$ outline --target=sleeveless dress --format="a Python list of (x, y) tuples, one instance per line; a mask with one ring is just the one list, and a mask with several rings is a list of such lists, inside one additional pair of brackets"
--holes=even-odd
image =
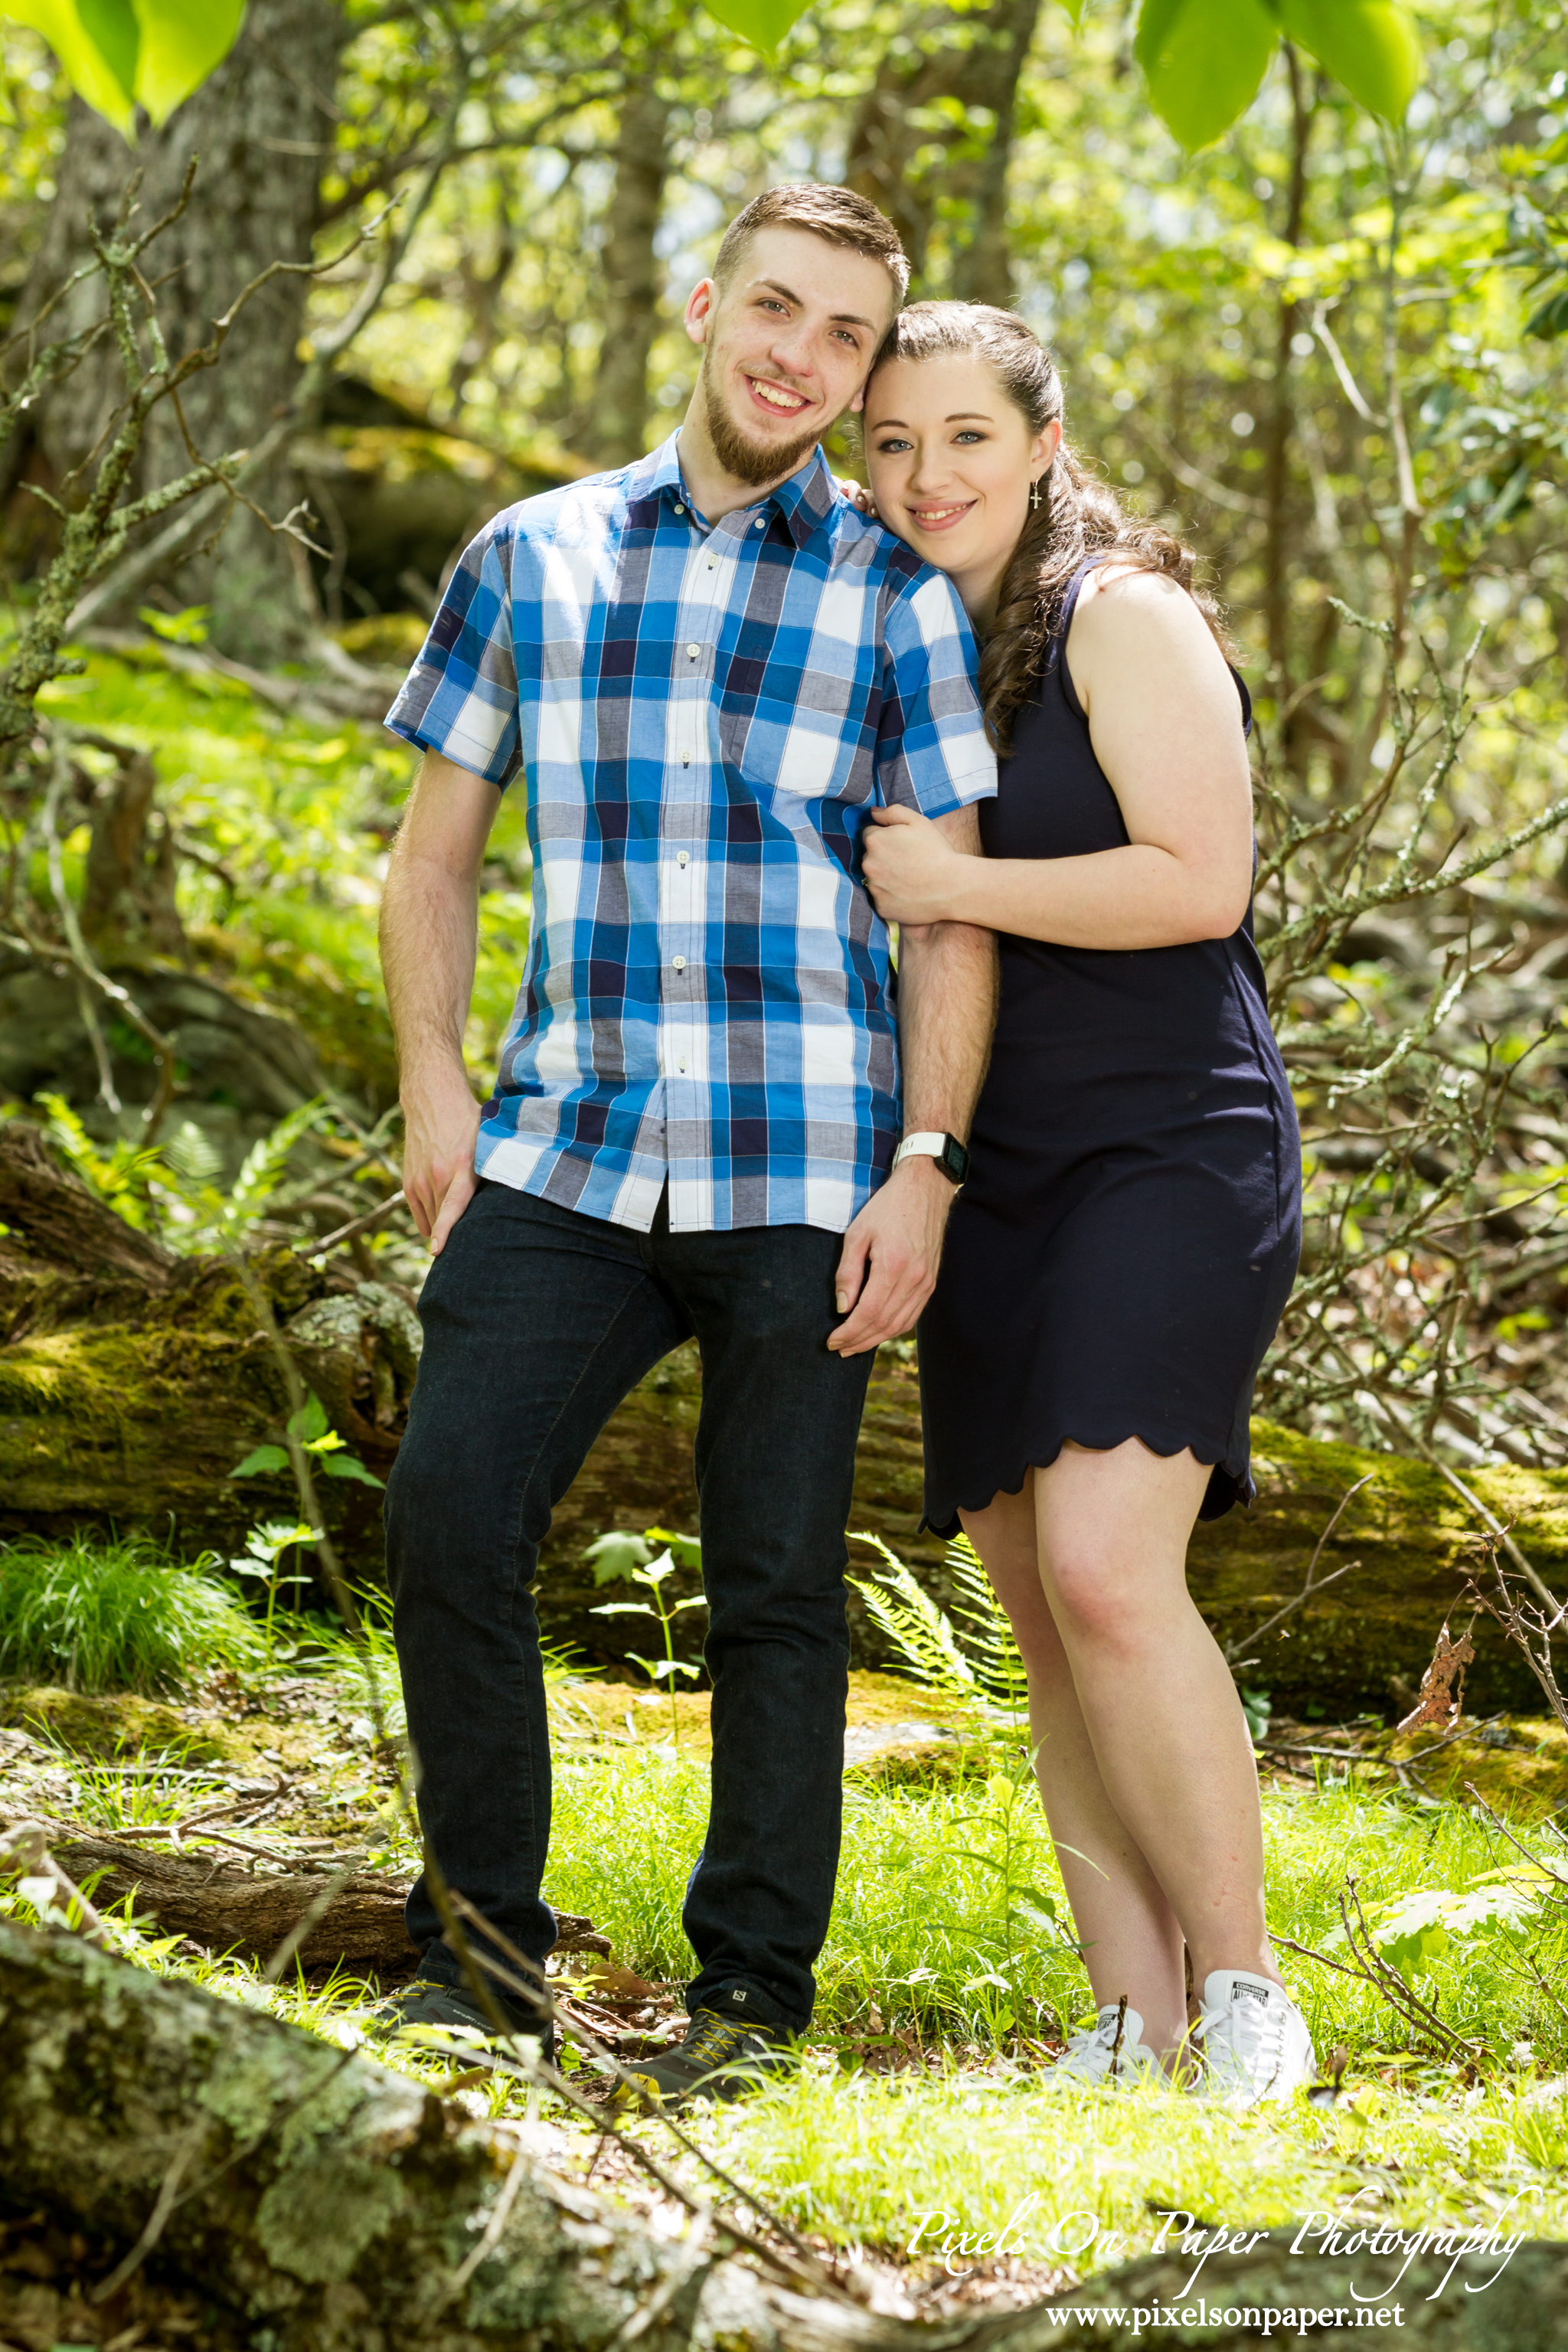
[[(1256, 1493), (1249, 1473), (1249, 1409), (1256, 1373), (1292, 1287), (1300, 1246), (1300, 1146), (1293, 1105), (1270, 1023), (1250, 910), (1231, 938), (1140, 950), (1083, 950), (1001, 935), (999, 1010), (993, 1053), (971, 1137), (971, 1173), (952, 1209), (938, 1283), (918, 1328), (925, 1452), (925, 1528), (956, 1535), (958, 1516), (1020, 1488), (1027, 1467), (1050, 1465), (1066, 1442), (1107, 1450), (1135, 1435), (1163, 1457), (1187, 1448), (1212, 1470), (1200, 1517), (1213, 1519)], [(980, 805), (984, 853), (1001, 858), (1077, 856), (1129, 843), (1117, 798), (1098, 761), (1063, 653), (1067, 634), (1090, 559), (1072, 583), (1038, 688), (1015, 719), (1013, 754), (1002, 763), (996, 799)], [(1237, 677), (1243, 729), (1250, 726), (1250, 700)]]

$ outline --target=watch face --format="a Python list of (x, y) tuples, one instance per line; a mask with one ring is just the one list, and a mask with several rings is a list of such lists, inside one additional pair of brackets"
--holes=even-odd
[(955, 1184), (962, 1184), (966, 1179), (969, 1163), (969, 1155), (965, 1147), (954, 1137), (948, 1135), (944, 1139), (938, 1164)]

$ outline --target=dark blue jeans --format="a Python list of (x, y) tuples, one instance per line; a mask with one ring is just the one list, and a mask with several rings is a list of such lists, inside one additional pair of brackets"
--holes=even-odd
[[(855, 1449), (872, 1356), (843, 1360), (828, 1350), (840, 1236), (801, 1225), (672, 1234), (663, 1212), (647, 1236), (484, 1181), (428, 1274), (420, 1306), (426, 1343), (405, 1434), (386, 1492), (388, 1563), (423, 1831), (448, 1881), (528, 1955), (542, 1963), (556, 1929), (541, 1891), (551, 1823), (551, 1760), (532, 1579), (553, 1509), (620, 1400), (676, 1345), (695, 1335), (702, 1356), (703, 1398), (696, 1443), (713, 1732), (710, 1824), (682, 1914), (700, 1966), (688, 2005), (742, 1987), (763, 2021), (799, 2031), (809, 2019), (839, 1856), (847, 1642), (843, 1580)], [(407, 1922), (428, 1974), (460, 1979), (422, 1876), (408, 1897)]]

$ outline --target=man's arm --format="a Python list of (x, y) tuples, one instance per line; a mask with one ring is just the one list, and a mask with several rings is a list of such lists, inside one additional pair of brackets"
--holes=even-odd
[[(899, 1019), (905, 1132), (946, 1131), (966, 1140), (988, 1058), (995, 1013), (996, 950), (994, 933), (967, 924), (944, 922), (900, 930), (899, 963)], [(954, 1187), (931, 1159), (916, 1157), (899, 1166), (862, 1210), (847, 1232), (836, 1279), (837, 1306), (847, 1318), (828, 1339), (828, 1347), (848, 1357), (911, 1328), (934, 1287)], [(978, 817), (971, 807), (935, 821), (951, 846), (967, 855), (980, 854)]]
[(471, 995), (477, 951), (479, 880), (485, 846), (501, 798), (496, 786), (437, 752), (426, 752), (393, 847), (379, 922), (381, 960), (397, 1051), (405, 1125), (404, 1190), (420, 1231), (437, 1255), (475, 1192), (474, 1152), (479, 1113), (464, 1069), (462, 1042)]

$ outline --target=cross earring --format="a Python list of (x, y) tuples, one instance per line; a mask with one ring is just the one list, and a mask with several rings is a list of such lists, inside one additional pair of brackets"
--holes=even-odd
[(1037, 478), (1031, 481), (1030, 499), (1029, 503), (1031, 511), (1037, 511), (1041, 504), (1039, 484)]

